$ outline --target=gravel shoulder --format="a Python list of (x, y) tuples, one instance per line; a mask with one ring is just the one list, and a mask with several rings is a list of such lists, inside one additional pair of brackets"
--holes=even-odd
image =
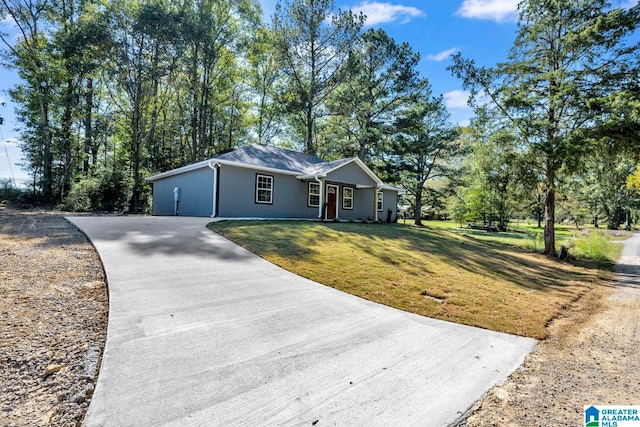
[(625, 242), (625, 249), (616, 269), (614, 281), (608, 285), (597, 288), (567, 310), (563, 317), (552, 323), (549, 338), (539, 344), (536, 350), (529, 355), (521, 367), (511, 375), (503, 385), (493, 388), (483, 401), (476, 404), (466, 422), (468, 427), (493, 426), (527, 426), (536, 427), (541, 425), (570, 426), (583, 425), (583, 406), (588, 405), (636, 405), (640, 403), (640, 354), (637, 350), (640, 344), (640, 234), (636, 233), (633, 237)]
[(58, 214), (32, 211), (15, 211), (0, 207), (0, 426), (79, 426), (91, 399), (106, 335), (108, 301), (105, 278), (99, 258), (85, 236)]

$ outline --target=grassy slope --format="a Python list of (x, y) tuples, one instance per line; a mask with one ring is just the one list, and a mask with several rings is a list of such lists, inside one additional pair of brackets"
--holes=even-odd
[(499, 331), (543, 339), (547, 333), (545, 326), (567, 305), (601, 282), (603, 273), (597, 269), (561, 263), (520, 249), (482, 240), (440, 229), (414, 227), (400, 224), (392, 225), (338, 223), (324, 224), (309, 222), (256, 221), (252, 222), (220, 222), (211, 224), (210, 228), (270, 261), (302, 276), (364, 298), (418, 314)]
[[(559, 250), (560, 244), (570, 247), (570, 256), (601, 262), (603, 267), (609, 267), (619, 258), (623, 245), (609, 245), (608, 241), (621, 241), (631, 236), (632, 233), (619, 230), (613, 231), (589, 228), (578, 230), (573, 226), (557, 224), (555, 228), (556, 246)], [(470, 229), (450, 221), (426, 221), (425, 225), (433, 228), (446, 230), (470, 236), (480, 240), (518, 247), (529, 251), (542, 252), (544, 248), (543, 231), (532, 224), (518, 223), (509, 223), (509, 232), (496, 233)]]

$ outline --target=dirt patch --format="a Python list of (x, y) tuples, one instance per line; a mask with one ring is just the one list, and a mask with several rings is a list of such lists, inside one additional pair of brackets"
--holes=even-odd
[(0, 426), (50, 425), (61, 426), (79, 426), (91, 399), (106, 335), (108, 304), (104, 273), (99, 258), (85, 236), (56, 213), (17, 211), (0, 208)]
[(584, 425), (583, 411), (584, 405), (637, 405), (640, 394), (640, 353), (636, 350), (640, 344), (640, 288), (640, 283), (614, 287), (598, 287), (567, 309), (563, 316), (555, 320), (549, 327), (549, 337), (538, 346), (526, 359), (523, 365), (501, 386), (493, 388), (484, 399), (474, 407), (464, 425), (469, 427), (500, 426), (527, 426), (536, 427), (541, 425), (570, 426)]

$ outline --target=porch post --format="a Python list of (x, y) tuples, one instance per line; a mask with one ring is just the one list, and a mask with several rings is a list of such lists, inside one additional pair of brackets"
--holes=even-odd
[(324, 183), (324, 179), (316, 177), (314, 177), (314, 180), (319, 183), (320, 187), (319, 203), (318, 212), (318, 218), (320, 221), (323, 217), (323, 210), (324, 192), (324, 188), (325, 184)]
[(373, 217), (376, 222), (378, 221), (378, 211), (377, 207), (378, 203), (378, 192), (379, 190), (377, 184), (374, 188), (374, 215)]

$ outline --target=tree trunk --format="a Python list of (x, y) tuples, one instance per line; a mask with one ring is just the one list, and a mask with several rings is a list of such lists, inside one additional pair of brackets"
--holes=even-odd
[(316, 151), (314, 146), (313, 135), (313, 109), (310, 103), (309, 103), (306, 110), (306, 133), (305, 150), (306, 154), (315, 155)]
[(49, 107), (47, 97), (48, 97), (46, 85), (47, 84), (43, 81), (38, 82), (40, 94), (41, 124), (41, 138), (43, 149), (43, 175), (42, 188), (44, 200), (48, 203), (53, 201), (53, 186), (52, 163), (53, 162), (51, 149), (52, 143), (52, 139), (49, 121)]
[(64, 150), (64, 164), (63, 177), (60, 192), (60, 201), (62, 202), (70, 186), (70, 177), (72, 162), (72, 142), (71, 131), (73, 116), (72, 105), (74, 101), (74, 85), (72, 80), (67, 81), (67, 92), (65, 98), (65, 105), (62, 123), (62, 133), (61, 137)]
[(555, 244), (555, 190), (553, 187), (549, 186), (546, 191), (545, 213), (544, 241), (545, 245), (544, 254), (549, 257), (556, 257)]
[(85, 176), (88, 172), (90, 164), (94, 164), (96, 160), (94, 154), (93, 146), (92, 121), (93, 91), (93, 79), (89, 77), (86, 84), (86, 92), (85, 96), (86, 100), (86, 106), (84, 124), (84, 147), (83, 170)]
[(415, 209), (414, 218), (415, 216), (415, 225), (421, 226), (422, 224), (421, 216), (422, 202), (422, 196), (424, 184), (424, 182), (420, 182), (417, 186), (416, 190)]
[(135, 213), (139, 212), (141, 194), (142, 190), (140, 170), (140, 153), (142, 141), (142, 132), (141, 103), (142, 93), (141, 82), (138, 82), (136, 89), (134, 101), (134, 106), (132, 114), (132, 121), (131, 125), (132, 135), (131, 159), (134, 183), (133, 182), (132, 194), (129, 205), (129, 210)]

